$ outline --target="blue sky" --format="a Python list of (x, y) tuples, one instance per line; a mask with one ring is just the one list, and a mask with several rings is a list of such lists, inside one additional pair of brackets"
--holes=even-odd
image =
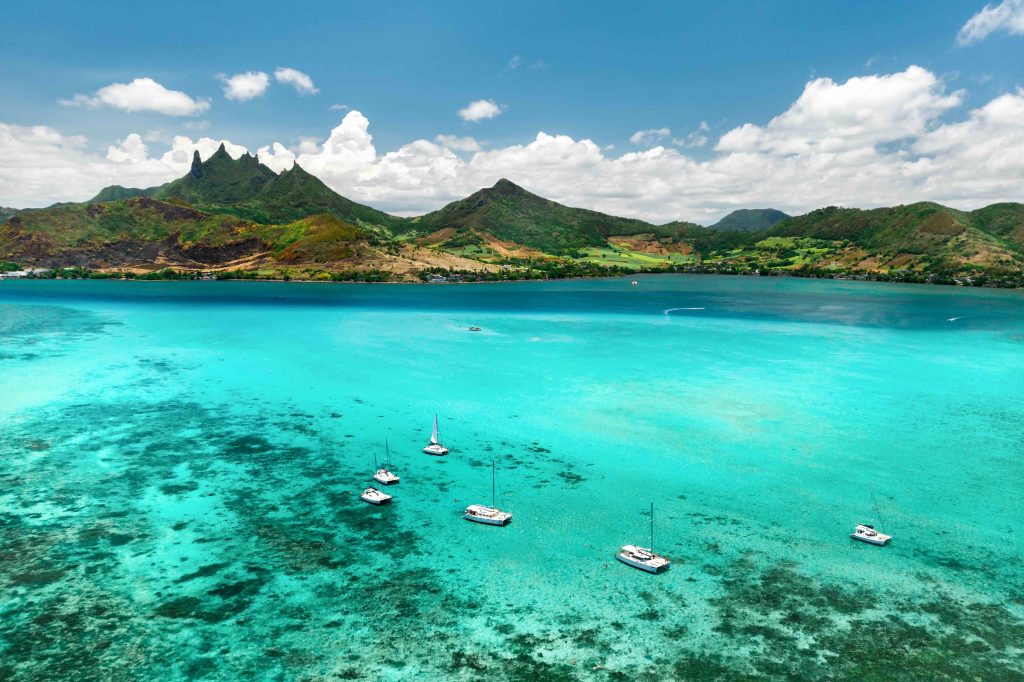
[[(610, 159), (656, 142), (682, 150), (695, 163), (715, 158), (718, 137), (748, 122), (762, 127), (789, 108), (813, 79), (828, 78), (839, 84), (851, 78), (899, 73), (916, 64), (934, 75), (946, 92), (961, 92), (960, 101), (931, 117), (928, 127), (962, 119), (1003, 93), (1015, 93), (1023, 78), (1024, 37), (1003, 29), (965, 46), (957, 43), (958, 30), (985, 5), (977, 0), (926, 2), (685, 2), (630, 6), (621, 2), (411, 3), (348, 2), (288, 7), (281, 2), (143, 3), (126, 10), (122, 3), (12, 3), (4, 10), (0, 122), (18, 127), (47, 126), (68, 137), (84, 136), (84, 149), (100, 154), (132, 132), (147, 137), (148, 154), (160, 155), (174, 135), (227, 140), (254, 150), (276, 141), (296, 151), (303, 137), (322, 143), (348, 111), (329, 107), (344, 104), (369, 120), (374, 147), (380, 155), (416, 140), (434, 140), (437, 135), (472, 136), (486, 150), (530, 143), (539, 132), (594, 142)], [(193, 116), (59, 104), (78, 95), (89, 97), (105, 86), (144, 77), (210, 106)], [(225, 99), (219, 73), (227, 77), (251, 71), (267, 73), (271, 81), (263, 94), (246, 101)], [(319, 92), (304, 95), (272, 78), (280, 66), (307, 73)], [(474, 122), (463, 121), (456, 113), (475, 100), (489, 100), (500, 107), (500, 115)], [(629, 140), (638, 130), (671, 130), (633, 145)], [(397, 202), (391, 209), (414, 210)]]

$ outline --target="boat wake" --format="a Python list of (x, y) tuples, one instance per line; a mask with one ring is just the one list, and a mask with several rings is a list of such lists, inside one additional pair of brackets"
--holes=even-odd
[(962, 319), (962, 317), (952, 317), (947, 319), (947, 322), (954, 322), (958, 320)]
[(670, 312), (684, 310), (692, 311), (705, 310), (705, 307), (678, 307), (676, 308), (672, 308), (664, 310), (663, 313), (666, 316), (668, 316)]

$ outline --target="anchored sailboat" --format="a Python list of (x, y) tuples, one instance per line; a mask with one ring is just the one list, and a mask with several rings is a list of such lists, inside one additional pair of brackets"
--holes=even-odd
[(464, 519), (479, 523), (501, 526), (505, 525), (512, 519), (512, 514), (496, 508), (495, 503), (495, 496), (496, 480), (495, 465), (492, 460), (492, 503), (490, 507), (482, 505), (471, 505), (466, 508), (464, 515)]
[(360, 499), (370, 504), (379, 505), (391, 502), (392, 496), (377, 489), (369, 486), (360, 496)]
[(386, 438), (385, 442), (386, 452), (386, 464), (378, 469), (376, 455), (374, 455), (374, 467), (376, 471), (372, 478), (383, 485), (399, 484), (400, 478), (391, 471), (390, 449)]
[(430, 442), (423, 450), (424, 453), (431, 455), (440, 456), (445, 455), (450, 451), (444, 445), (441, 439), (439, 431), (437, 415), (435, 414), (432, 434)]
[(659, 573), (668, 569), (671, 563), (669, 558), (656, 554), (653, 549), (654, 545), (654, 506), (652, 501), (650, 508), (650, 548), (644, 548), (633, 545), (624, 545), (616, 555), (616, 559), (626, 564), (651, 573)]
[[(875, 529), (874, 525), (864, 524), (859, 524), (855, 527), (855, 531), (851, 534), (851, 538), (869, 544), (879, 546), (883, 546), (889, 543), (892, 539), (892, 535), (887, 535)], [(879, 528), (881, 528), (882, 522), (876, 499), (872, 493), (871, 495), (876, 516), (878, 520)]]

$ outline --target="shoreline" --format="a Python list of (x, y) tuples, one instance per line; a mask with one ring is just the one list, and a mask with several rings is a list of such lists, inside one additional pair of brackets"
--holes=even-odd
[(619, 273), (603, 275), (532, 278), (511, 278), (505, 279), (433, 282), (420, 280), (396, 281), (376, 281), (282, 278), (230, 277), (220, 278), (184, 277), (152, 278), (124, 277), (38, 277), (0, 278), (0, 286), (7, 281), (84, 281), (137, 282), (215, 282), (219, 283), (240, 282), (291, 284), (357, 285), (405, 285), (428, 286), (454, 285), (509, 284), (527, 282), (544, 282), (625, 279), (633, 277), (677, 275), (798, 279), (931, 286), (976, 289), (1024, 290), (1024, 282), (1010, 286), (995, 284), (953, 281), (919, 281), (873, 277), (845, 276), (838, 277), (818, 276), (802, 276), (787, 272), (754, 273), (701, 271), (685, 272), (662, 271), (654, 272)]

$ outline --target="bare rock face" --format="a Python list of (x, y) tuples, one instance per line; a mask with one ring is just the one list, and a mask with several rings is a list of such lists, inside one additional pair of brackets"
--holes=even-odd
[(193, 177), (198, 178), (202, 177), (202, 168), (200, 155), (198, 150), (194, 151), (193, 159), (190, 172)]

